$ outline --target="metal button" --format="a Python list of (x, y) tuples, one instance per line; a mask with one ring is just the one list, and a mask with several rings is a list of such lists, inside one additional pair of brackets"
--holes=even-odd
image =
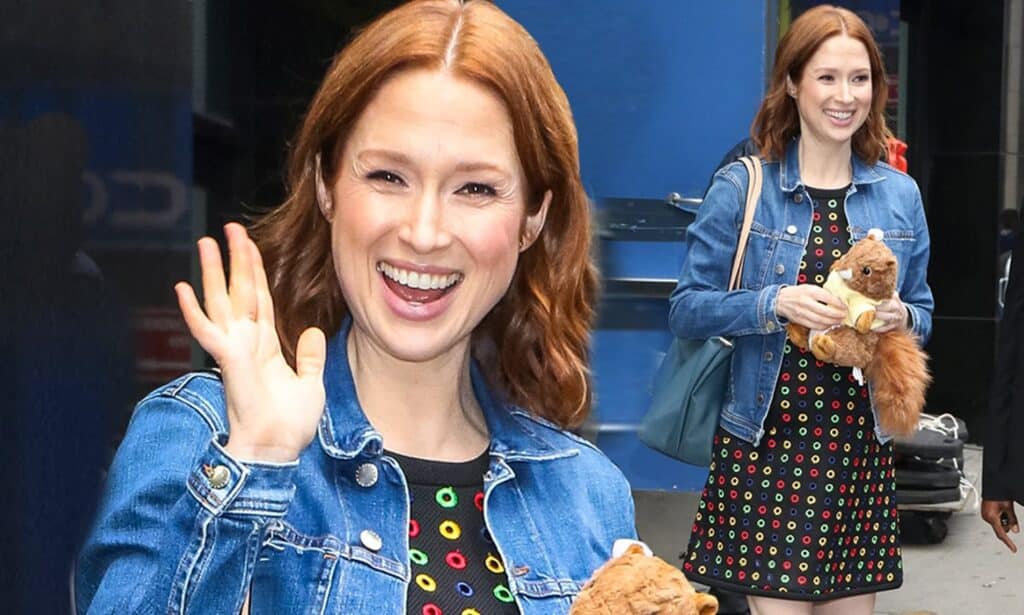
[(365, 488), (372, 487), (378, 481), (379, 473), (377, 466), (371, 463), (363, 463), (357, 469), (355, 475), (355, 479), (358, 485)]
[(223, 465), (211, 466), (204, 463), (203, 471), (211, 487), (215, 489), (222, 489), (228, 484), (230, 477), (230, 473), (227, 467)]
[(798, 229), (795, 225), (788, 225), (786, 229), (786, 233), (790, 235), (794, 235), (797, 233)]
[(772, 361), (773, 357), (773, 353), (771, 352), (766, 352), (764, 356), (765, 361), (768, 362)]
[(777, 264), (775, 268), (775, 272), (777, 275), (781, 275), (785, 273), (785, 266), (782, 264)]
[(763, 393), (759, 393), (757, 396), (757, 402), (759, 403), (763, 403), (765, 399), (765, 395)]
[(370, 551), (377, 552), (382, 548), (382, 539), (378, 534), (371, 530), (363, 530), (360, 534), (360, 541), (363, 546)]
[(493, 480), (494, 479), (494, 475), (492, 471), (488, 470), (489, 471), (486, 471), (483, 477), (484, 483), (489, 482)]
[(775, 324), (773, 321), (769, 321), (766, 325), (766, 329), (770, 332), (774, 331), (775, 329)]
[(796, 203), (801, 203), (803, 199), (803, 195), (799, 192), (795, 192), (793, 197), (793, 201)]

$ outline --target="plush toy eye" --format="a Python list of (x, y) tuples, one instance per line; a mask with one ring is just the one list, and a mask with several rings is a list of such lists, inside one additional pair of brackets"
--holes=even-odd
[(862, 269), (862, 273), (867, 276), (871, 275), (872, 271), (870, 267), (865, 265)]

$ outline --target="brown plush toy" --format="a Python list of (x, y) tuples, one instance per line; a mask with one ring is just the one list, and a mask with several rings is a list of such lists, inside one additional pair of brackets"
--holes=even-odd
[(898, 265), (896, 257), (881, 239), (882, 232), (873, 228), (866, 238), (859, 241), (834, 263), (824, 287), (847, 304), (848, 314), (843, 324), (824, 331), (809, 331), (806, 327), (791, 323), (787, 325), (787, 334), (791, 341), (802, 349), (810, 349), (817, 359), (839, 365), (858, 368), (871, 386), (873, 400), (883, 430), (894, 435), (907, 435), (915, 429), (925, 402), (925, 392), (931, 379), (927, 367), (927, 357), (912, 334), (902, 328), (878, 334), (875, 330), (885, 324), (875, 318), (875, 306), (893, 296), (897, 281)]
[(681, 571), (649, 553), (642, 544), (634, 542), (626, 546), (617, 542), (615, 552), (625, 551), (599, 568), (584, 586), (572, 606), (569, 615), (714, 615), (719, 611), (716, 597), (695, 591)]

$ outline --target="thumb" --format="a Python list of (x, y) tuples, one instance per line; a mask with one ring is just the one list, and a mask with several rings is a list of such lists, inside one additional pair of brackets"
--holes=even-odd
[(318, 379), (322, 379), (323, 372), (326, 359), (326, 340), (323, 331), (315, 327), (311, 327), (304, 330), (298, 341), (296, 349), (296, 373), (301, 378), (312, 377)]

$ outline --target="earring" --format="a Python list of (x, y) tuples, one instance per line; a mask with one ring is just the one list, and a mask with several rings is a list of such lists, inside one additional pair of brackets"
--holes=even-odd
[(319, 207), (326, 219), (330, 220), (332, 213), (332, 205), (331, 198), (327, 190), (322, 174), (321, 157), (318, 152), (314, 159), (314, 168), (316, 196)]

